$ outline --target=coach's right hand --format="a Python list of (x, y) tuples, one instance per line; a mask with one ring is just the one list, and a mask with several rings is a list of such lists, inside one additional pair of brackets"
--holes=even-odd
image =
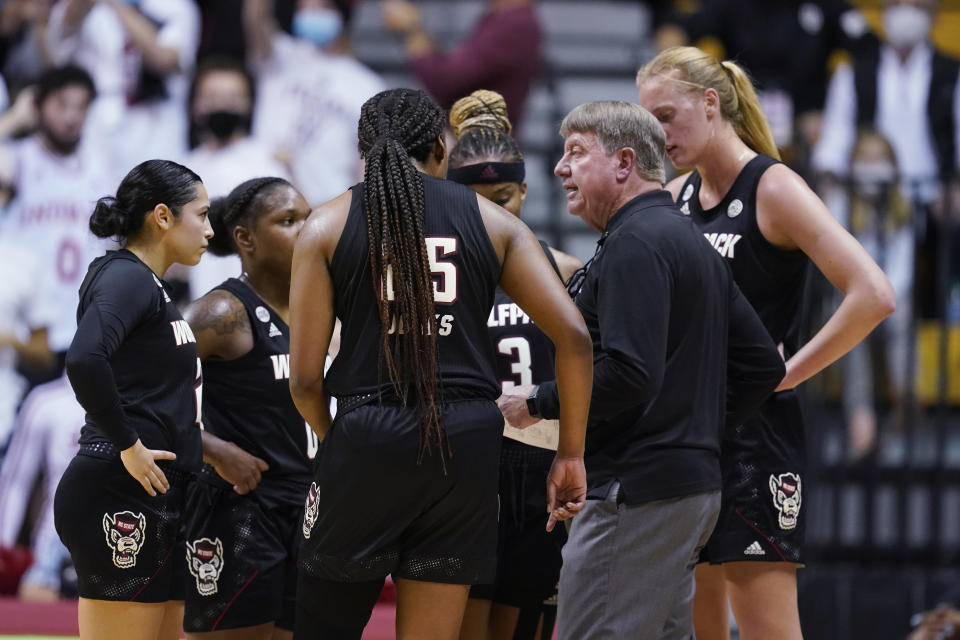
[(150, 496), (156, 496), (156, 491), (166, 493), (170, 486), (163, 472), (155, 461), (160, 460), (176, 460), (176, 454), (168, 451), (147, 449), (138, 438), (134, 444), (120, 452), (121, 461), (128, 473), (139, 482)]

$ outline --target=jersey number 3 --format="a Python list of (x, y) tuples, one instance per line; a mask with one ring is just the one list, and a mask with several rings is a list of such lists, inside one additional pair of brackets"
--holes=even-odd
[[(533, 384), (531, 349), (528, 340), (523, 337), (507, 337), (500, 340), (497, 345), (497, 349), (500, 354), (516, 357), (511, 364), (511, 372), (519, 377), (519, 385), (529, 385)], [(502, 391), (507, 392), (518, 384), (511, 380), (504, 380), (502, 384)]]

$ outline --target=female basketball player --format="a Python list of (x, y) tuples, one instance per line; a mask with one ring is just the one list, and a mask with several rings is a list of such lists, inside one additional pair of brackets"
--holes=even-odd
[[(358, 144), (366, 162), (364, 182), (316, 210), (306, 224), (295, 249), (291, 295), (291, 389), (298, 408), (323, 441), (306, 504), (297, 596), (297, 638), (359, 638), (387, 573), (393, 573), (398, 589), (397, 638), (456, 639), (468, 595), (468, 585), (493, 582), (496, 561), (497, 473), (503, 418), (493, 401), (498, 395), (486, 324), (498, 283), (554, 341), (563, 403), (558, 450), (549, 476), (547, 529), (580, 511), (585, 497), (583, 443), (592, 372), (592, 350), (582, 320), (533, 235), (515, 217), (465, 187), (440, 179), (447, 171), (442, 112), (424, 92), (400, 88), (377, 94), (362, 106)], [(324, 381), (323, 364), (335, 317), (342, 321), (340, 351)], [(332, 425), (324, 396), (327, 391), (338, 398), (338, 417)]]
[[(639, 102), (659, 119), (666, 133), (667, 152), (676, 168), (695, 170), (667, 185), (683, 212), (690, 216), (730, 264), (738, 285), (754, 307), (786, 359), (786, 377), (757, 415), (742, 425), (730, 425), (722, 446), (723, 504), (716, 529), (701, 558), (711, 564), (698, 565), (695, 619), (698, 639), (728, 638), (727, 603), (728, 595), (743, 639), (775, 638), (791, 640), (801, 637), (797, 605), (796, 570), (801, 565), (805, 518), (802, 493), (805, 462), (804, 429), (795, 387), (849, 351), (895, 308), (895, 296), (889, 281), (863, 248), (838, 224), (820, 200), (795, 172), (777, 161), (778, 153), (749, 78), (734, 62), (721, 62), (694, 47), (666, 49), (638, 72)], [(812, 261), (830, 282), (844, 294), (843, 302), (825, 325), (807, 344), (800, 346), (800, 304), (808, 261)]]
[(178, 638), (182, 616), (183, 596), (182, 548), (176, 544), (183, 512), (186, 478), (201, 462), (200, 406), (201, 378), (195, 338), (159, 278), (175, 262), (192, 266), (199, 261), (213, 232), (207, 219), (208, 197), (198, 175), (181, 165), (165, 160), (149, 160), (133, 168), (120, 183), (115, 197), (100, 198), (90, 219), (90, 230), (100, 238), (117, 237), (124, 246), (93, 261), (79, 291), (78, 330), (66, 356), (66, 370), (78, 399), (87, 413), (77, 456), (70, 463), (59, 484), (54, 504), (56, 529), (71, 554), (78, 574), (80, 632), (82, 640)]
[(310, 210), (303, 197), (285, 179), (268, 177), (249, 180), (236, 187), (226, 198), (213, 200), (209, 217), (215, 232), (209, 251), (221, 256), (239, 253), (243, 270), (190, 305), (184, 314), (193, 329), (204, 370), (204, 456), (211, 466), (205, 466), (189, 492), (186, 530), (188, 579), (184, 626), (190, 638), (292, 638), (297, 553), (302, 503), (311, 479), (311, 463), (319, 443), (294, 406), (289, 393), (289, 286), (294, 243)]
[[(557, 526), (551, 533), (544, 530), (542, 507), (546, 500), (545, 483), (553, 457), (558, 425), (553, 420), (522, 430), (506, 427), (500, 455), (500, 513), (496, 579), (494, 584), (472, 587), (459, 637), (463, 640), (501, 638), (508, 640), (539, 637), (536, 633), (543, 614), (552, 612), (543, 603), (555, 594), (561, 563), (561, 549), (566, 539), (566, 528)], [(520, 218), (526, 191), (523, 156), (511, 135), (504, 97), (493, 91), (480, 90), (454, 103), (448, 118), (458, 140), (451, 152), (447, 178), (467, 186)], [(499, 287), (487, 326), (496, 350), (496, 374), (503, 391), (518, 385), (538, 384), (554, 378), (553, 344)], [(582, 263), (540, 242), (560, 280), (566, 281)], [(552, 615), (546, 615), (544, 635), (552, 634)]]

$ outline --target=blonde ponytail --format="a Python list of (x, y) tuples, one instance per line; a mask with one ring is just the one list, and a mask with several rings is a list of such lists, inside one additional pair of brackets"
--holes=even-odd
[(652, 76), (664, 76), (678, 81), (685, 91), (700, 92), (712, 87), (717, 92), (720, 102), (721, 114), (733, 127), (738, 136), (754, 151), (780, 160), (780, 155), (750, 79), (744, 70), (732, 61), (719, 62), (714, 56), (694, 47), (673, 47), (663, 51), (638, 71), (636, 82), (639, 86)]
[(744, 70), (737, 64), (728, 60), (720, 64), (731, 82), (737, 101), (737, 105), (730, 118), (737, 134), (745, 144), (758, 153), (764, 154), (779, 160), (780, 156), (779, 151), (774, 141), (769, 125), (761, 108), (753, 84)]

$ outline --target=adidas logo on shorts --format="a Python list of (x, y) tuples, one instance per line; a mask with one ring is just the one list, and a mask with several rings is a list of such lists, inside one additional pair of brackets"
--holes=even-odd
[(763, 549), (760, 545), (758, 541), (755, 541), (745, 549), (744, 552), (745, 555), (765, 555), (765, 551)]

